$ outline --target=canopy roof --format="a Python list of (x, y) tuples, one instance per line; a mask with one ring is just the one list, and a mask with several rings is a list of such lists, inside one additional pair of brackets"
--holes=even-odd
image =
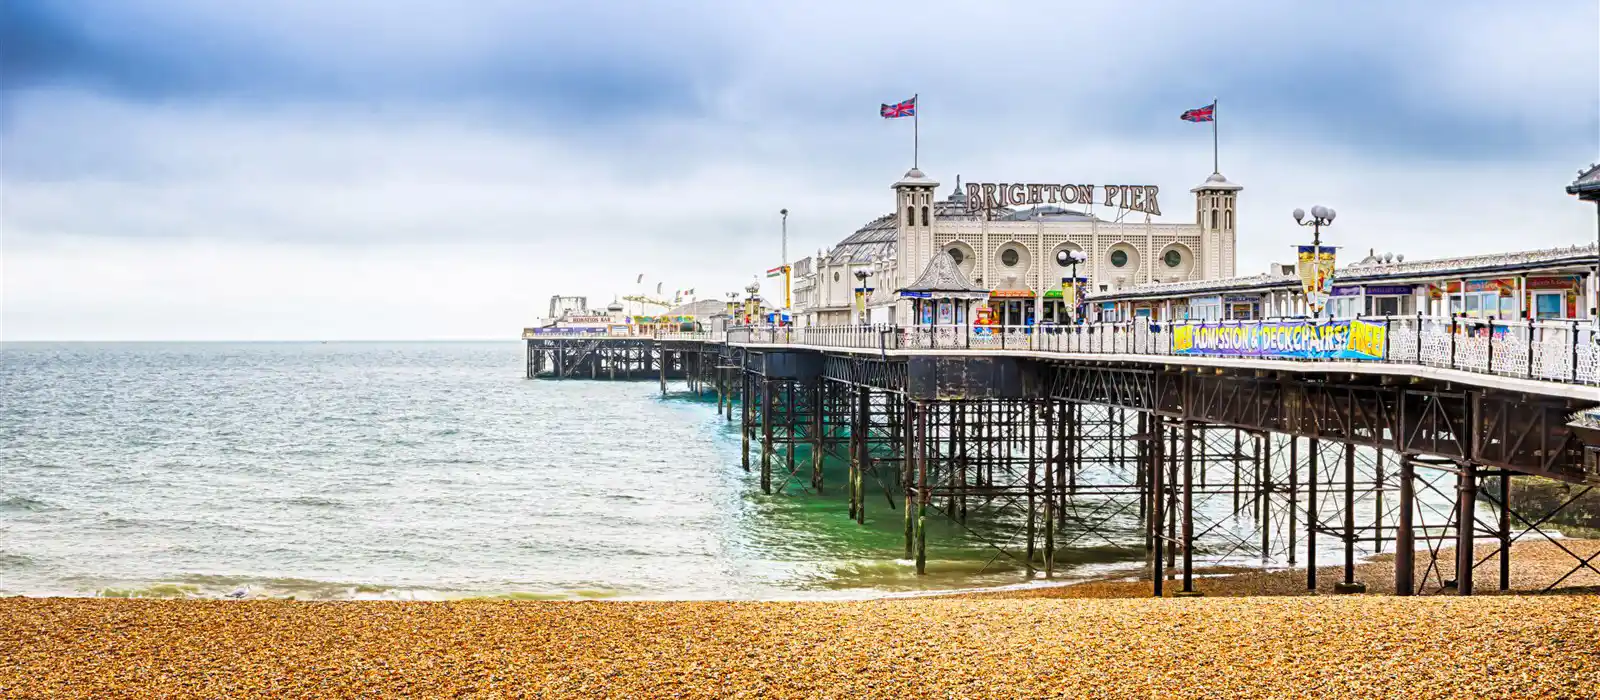
[(919, 277), (911, 284), (899, 290), (902, 296), (912, 293), (916, 296), (925, 296), (933, 298), (979, 299), (988, 297), (988, 290), (972, 283), (961, 271), (951, 255), (941, 253), (933, 256)]

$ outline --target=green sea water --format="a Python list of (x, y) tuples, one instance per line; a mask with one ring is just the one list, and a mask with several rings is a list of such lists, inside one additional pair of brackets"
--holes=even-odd
[[(7, 344), (0, 353), (0, 594), (153, 597), (269, 596), (302, 599), (802, 599), (851, 598), (1043, 582), (998, 549), (1019, 550), (1014, 513), (975, 518), (966, 526), (929, 514), (927, 574), (919, 577), (905, 555), (901, 496), (869, 487), (865, 525), (848, 517), (847, 465), (827, 460), (821, 494), (798, 488), (809, 472), (778, 494), (762, 494), (757, 474), (740, 468), (738, 426), (720, 417), (710, 396), (693, 397), (677, 382), (662, 396), (655, 382), (525, 380), (521, 344), (500, 343)], [(1131, 514), (1102, 523), (1096, 536), (1059, 532), (1058, 576), (1064, 580), (1122, 568), (1143, 560)]]

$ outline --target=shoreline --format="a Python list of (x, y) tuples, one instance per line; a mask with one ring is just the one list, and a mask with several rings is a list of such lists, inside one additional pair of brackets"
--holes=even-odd
[[(1037, 579), (995, 585), (909, 590), (861, 588), (789, 591), (785, 594), (744, 597), (649, 595), (593, 587), (568, 591), (502, 591), (464, 592), (427, 588), (382, 587), (365, 584), (317, 583), (321, 588), (348, 588), (354, 595), (339, 597), (306, 597), (250, 593), (243, 600), (295, 602), (395, 602), (444, 603), (472, 601), (754, 603), (838, 603), (949, 598), (1032, 598), (1151, 597), (1151, 585), (1142, 561), (1088, 565), (1053, 579)], [(1281, 565), (1263, 566), (1241, 562), (1196, 565), (1196, 590), (1205, 595), (1246, 596), (1308, 595), (1304, 568)], [(0, 597), (67, 600), (236, 601), (225, 594), (202, 594), (195, 585), (157, 580), (138, 587), (109, 587), (90, 593), (4, 593)], [(1554, 570), (1566, 563), (1577, 564), (1549, 542), (1530, 541), (1513, 544), (1512, 593), (1533, 593), (1562, 574)], [(1367, 585), (1366, 595), (1393, 594), (1393, 551), (1360, 557), (1356, 564), (1356, 580)], [(1475, 595), (1499, 594), (1495, 545), (1478, 545)], [(1559, 588), (1574, 593), (1600, 593), (1600, 574), (1582, 569)], [(1418, 550), (1416, 578), (1420, 587), (1425, 576), (1431, 576), (1434, 584), (1420, 589), (1418, 595), (1440, 594), (1443, 581), (1439, 571), (1429, 571), (1427, 550)], [(1333, 582), (1344, 580), (1341, 565), (1318, 567), (1319, 593), (1334, 593)], [(1560, 538), (1563, 545), (1584, 556), (1600, 551), (1600, 539)], [(1166, 596), (1180, 589), (1181, 568), (1169, 568)], [(1444, 547), (1437, 557), (1447, 567), (1453, 567), (1453, 548)], [(424, 593), (421, 597), (408, 595), (382, 596), (383, 592)], [(139, 595), (146, 590), (157, 594)]]
[[(1152, 598), (1148, 582), (1115, 577), (1063, 585), (842, 601), (334, 601), (0, 597), (0, 695), (8, 698), (449, 696), (456, 697), (1112, 697), (1580, 697), (1600, 687), (1600, 596), (1562, 594), (1393, 597), (1382, 590), (1379, 575), (1393, 564), (1377, 559), (1357, 568), (1375, 592), (1365, 595), (1306, 595), (1303, 569), (1237, 573), (1196, 579), (1203, 598)], [(1566, 566), (1547, 543), (1525, 543), (1516, 548), (1515, 582), (1526, 584)], [(1600, 550), (1600, 540), (1564, 542), (1584, 553)]]

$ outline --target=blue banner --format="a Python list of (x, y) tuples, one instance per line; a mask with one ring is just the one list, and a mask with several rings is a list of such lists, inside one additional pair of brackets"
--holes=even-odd
[(1173, 327), (1172, 353), (1176, 355), (1249, 357), (1295, 359), (1349, 359), (1382, 360), (1387, 344), (1385, 325), (1356, 320), (1343, 320), (1314, 323), (1295, 321), (1253, 323), (1237, 325), (1218, 323), (1185, 324)]

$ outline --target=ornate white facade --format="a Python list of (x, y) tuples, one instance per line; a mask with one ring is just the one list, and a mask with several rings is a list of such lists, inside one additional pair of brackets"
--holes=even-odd
[(1241, 187), (1216, 173), (1190, 191), (1194, 196), (1193, 223), (1156, 222), (1141, 213), (1138, 221), (1102, 219), (1092, 212), (1048, 204), (1023, 208), (970, 206), (958, 179), (954, 191), (942, 199), (936, 195), (940, 184), (914, 168), (891, 187), (896, 199), (893, 212), (876, 218), (829, 250), (795, 264), (797, 322), (810, 326), (855, 323), (862, 319), (855, 301), (858, 285), (856, 270), (867, 270), (869, 322), (905, 322), (910, 306), (893, 293), (911, 282), (934, 254), (951, 255), (969, 280), (991, 291), (990, 305), (1010, 323), (1023, 323), (1042, 310), (1046, 321), (1055, 320), (1058, 312), (1050, 295), (1057, 292), (1072, 268), (1056, 263), (1059, 250), (1083, 251), (1088, 259), (1077, 267), (1077, 276), (1088, 278), (1089, 291), (1109, 291), (1146, 283), (1228, 278), (1235, 275), (1237, 200)]

